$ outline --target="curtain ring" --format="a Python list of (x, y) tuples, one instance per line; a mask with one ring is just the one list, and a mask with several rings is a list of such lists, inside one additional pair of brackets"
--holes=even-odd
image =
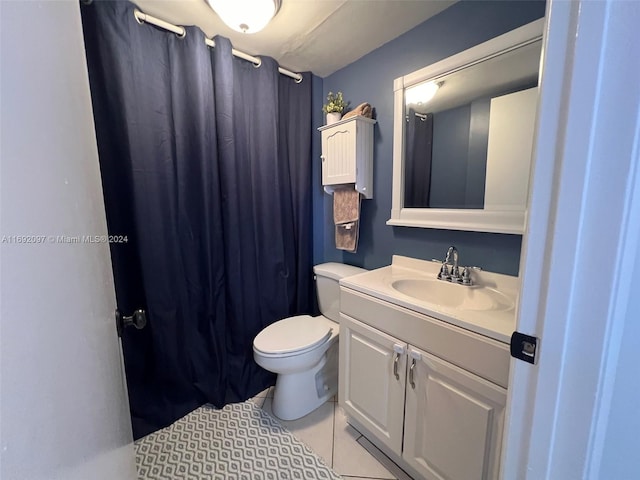
[(256, 61), (258, 62), (253, 64), (254, 68), (259, 68), (261, 66), (262, 62), (262, 61), (260, 57), (256, 57), (258, 61)]
[(181, 34), (175, 33), (175, 34), (178, 38), (182, 39), (186, 37), (186, 28), (182, 27), (182, 32)]
[(134, 10), (134, 17), (139, 24), (141, 25), (145, 22), (144, 21), (142, 17), (143, 13), (138, 10)]
[(298, 78), (297, 78), (294, 80), (296, 84), (300, 84), (303, 80), (303, 76), (300, 74), (298, 74)]

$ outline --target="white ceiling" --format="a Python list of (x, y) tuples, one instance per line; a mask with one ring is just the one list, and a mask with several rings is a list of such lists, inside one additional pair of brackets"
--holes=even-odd
[(243, 34), (235, 31), (226, 26), (204, 0), (133, 0), (143, 12), (178, 25), (197, 25), (210, 37), (218, 34), (230, 39), (235, 48), (253, 55), (267, 55), (276, 59), (283, 67), (296, 71), (311, 71), (317, 75), (325, 77), (358, 59), (452, 5), (457, 0), (282, 0), (282, 6), (278, 14), (263, 31), (253, 34)]

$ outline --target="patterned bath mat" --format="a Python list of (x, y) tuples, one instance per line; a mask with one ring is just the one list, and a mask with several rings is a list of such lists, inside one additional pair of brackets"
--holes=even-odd
[(231, 404), (219, 410), (206, 406), (201, 407), (162, 430), (153, 433), (135, 442), (137, 468), (139, 480), (262, 479), (282, 480), (287, 479), (340, 479), (341, 477), (332, 470), (307, 446), (296, 438), (278, 422), (251, 402)]

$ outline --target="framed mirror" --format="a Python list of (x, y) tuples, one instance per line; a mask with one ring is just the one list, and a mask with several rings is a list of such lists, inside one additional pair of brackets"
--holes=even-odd
[(544, 19), (540, 19), (460, 53), (395, 80), (394, 95), (393, 195), (390, 225), (519, 234), (524, 232), (526, 208), (538, 95), (538, 81)]

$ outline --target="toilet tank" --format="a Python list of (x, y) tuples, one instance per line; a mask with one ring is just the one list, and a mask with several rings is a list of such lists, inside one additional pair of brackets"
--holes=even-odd
[(366, 272), (367, 270), (361, 268), (343, 264), (330, 262), (314, 266), (314, 271), (316, 278), (316, 289), (319, 307), (322, 315), (338, 323), (340, 319), (339, 313), (340, 309), (340, 297), (339, 280), (346, 277), (357, 274)]

